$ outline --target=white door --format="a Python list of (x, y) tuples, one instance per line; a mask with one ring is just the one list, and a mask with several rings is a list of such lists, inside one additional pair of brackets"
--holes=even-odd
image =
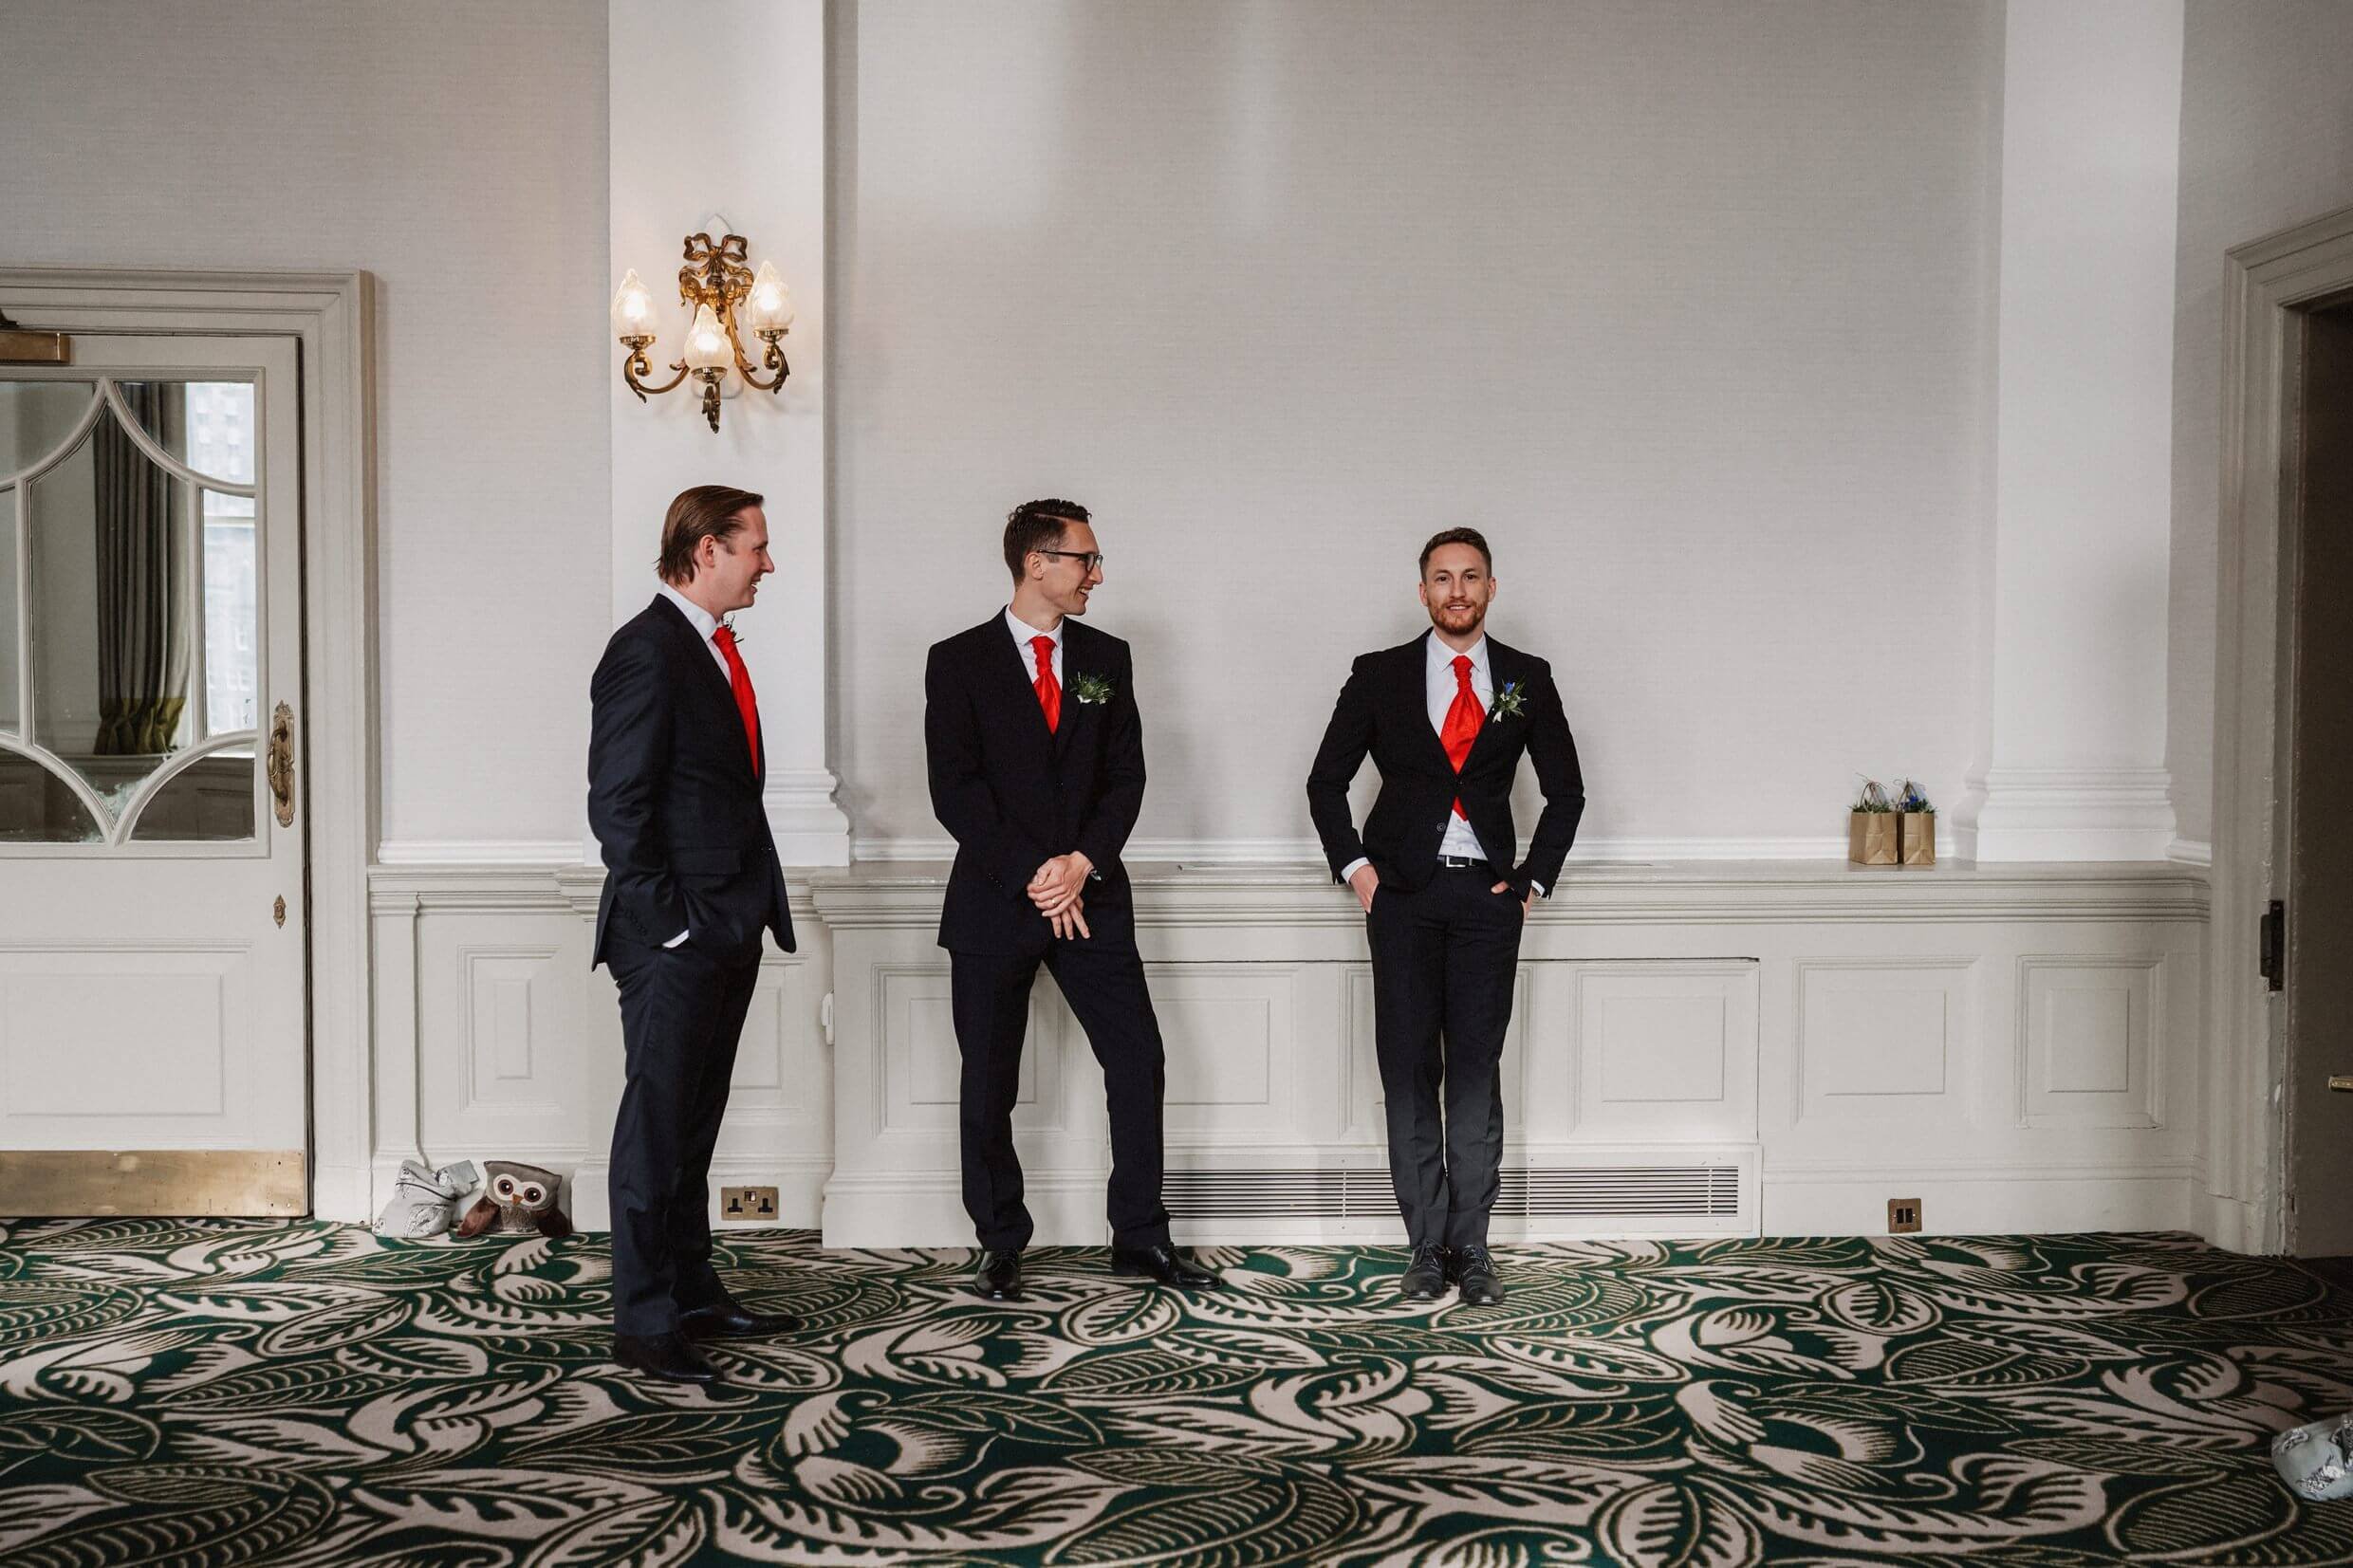
[(291, 338), (74, 335), (67, 366), (0, 365), (0, 1213), (301, 1213), (308, 1208), (298, 360)]

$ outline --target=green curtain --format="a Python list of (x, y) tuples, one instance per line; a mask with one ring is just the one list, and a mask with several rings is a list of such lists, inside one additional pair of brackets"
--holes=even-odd
[[(191, 656), (189, 643), (191, 561), (174, 477), (152, 462), (111, 416), (102, 417), (95, 434), (96, 560), (98, 580), (100, 729), (94, 749), (100, 755), (148, 755), (171, 750), (186, 701)], [(118, 385), (126, 405), (150, 434), (170, 451), (182, 419), (181, 388), (174, 383), (123, 383)]]

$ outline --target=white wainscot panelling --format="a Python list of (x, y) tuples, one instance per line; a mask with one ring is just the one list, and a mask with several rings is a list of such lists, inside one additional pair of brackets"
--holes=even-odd
[[(883, 1070), (878, 1081), (877, 1122), (889, 1133), (946, 1138), (952, 1146), (957, 1136), (961, 1059), (953, 1015), (951, 972), (943, 962), (878, 969), (879, 1013), (883, 1022)], [(1030, 997), (1028, 1030), (1018, 1076), (1013, 1123), (1017, 1132), (1059, 1128), (1064, 1101), (1059, 1020), (1048, 1008), (1053, 989), (1042, 972)]]
[(714, 1156), (714, 1183), (780, 1184), (780, 1218), (800, 1227), (816, 1224), (822, 1180), (830, 1167), (830, 1122), (825, 1053), (818, 1031), (822, 977), (808, 953), (783, 954), (769, 946), (739, 1038), (726, 1116)]
[[(572, 1177), (565, 1198), (577, 1222), (593, 1230), (606, 1224), (608, 1148), (625, 1073), (616, 987), (587, 961), (600, 876), (588, 867), (403, 865), (372, 873), (376, 1000), (374, 1203), (385, 1202), (402, 1158), (419, 1157), (434, 1165), (508, 1156), (546, 1165)], [(795, 907), (799, 953), (766, 952), (732, 1064), (729, 1108), (713, 1163), (713, 1188), (727, 1184), (777, 1185), (783, 1224), (816, 1225), (824, 1179), (831, 1165), (831, 1062), (819, 1022), (831, 960), (829, 936), (806, 904)]]
[[(1702, 870), (1582, 869), (1529, 922), (1503, 1065), (1508, 1175), (1495, 1235), (1876, 1231), (1890, 1194), (1924, 1196), (1931, 1230), (2166, 1227), (2189, 1223), (2201, 1101), (2196, 1062), (2203, 883), (2182, 868), (2029, 868), (1880, 876), (1806, 865)], [(1322, 869), (1139, 869), (1139, 935), (1167, 1047), (1166, 1142), (1170, 1204), (1190, 1241), (1397, 1239), (1362, 918)], [(776, 1183), (784, 1224), (823, 1224), (832, 1245), (970, 1245), (958, 1192), (957, 1054), (947, 956), (934, 943), (943, 868), (892, 865), (794, 880), (800, 953), (769, 952), (742, 1035), (713, 1183)], [(613, 984), (586, 962), (599, 876), (592, 868), (399, 866), (375, 872), (377, 1202), (406, 1153), (444, 1161), (511, 1154), (574, 1172), (574, 1216), (597, 1229), (623, 1058)], [(1047, 972), (1032, 996), (1014, 1125), (1040, 1243), (1102, 1243), (1108, 1153), (1101, 1069)], [(200, 1051), (180, 1064), (237, 1107), (233, 1027), (222, 1024), (228, 1070)], [(55, 999), (0, 1010), (17, 1041), (54, 1032)], [(0, 1040), (0, 1070), (14, 1079), (31, 1046)]]
[(1905, 957), (1878, 959), (1806, 959), (1798, 961), (1798, 1080), (1796, 1096), (1800, 1122), (1918, 1129), (1954, 1127), (1968, 1121), (1969, 983), (1975, 961), (1963, 957)]
[(1576, 1042), (1577, 1079), (1572, 1126), (1578, 1137), (1608, 1141), (1746, 1143), (1755, 1139), (1757, 1128), (1757, 965), (1746, 962), (1732, 964), (1661, 962), (1630, 966), (1577, 965)]
[(2148, 1129), (2162, 1122), (2156, 1042), (2161, 1035), (2161, 960), (2156, 957), (2030, 956), (2021, 960), (2019, 988), (2021, 1014), (2018, 1029), (2018, 1116), (2021, 1124)]
[[(0, 951), (0, 1147), (22, 1149), (234, 1147), (247, 1134), (253, 1033), (247, 950), (241, 946), (153, 948), (142, 944), (94, 948), (30, 948)], [(157, 1030), (171, 1030), (171, 1049), (157, 1050)]]
[(1295, 1134), (1289, 1067), (1293, 1061), (1294, 967), (1279, 965), (1155, 965), (1146, 970), (1164, 1042), (1166, 1075), (1164, 1124), (1170, 1138), (1197, 1144), (1208, 1134), (1243, 1142), (1260, 1141), (1271, 1134)]
[(457, 1159), (518, 1158), (561, 1169), (593, 1146), (586, 1129), (601, 1087), (595, 1056), (603, 1042), (583, 1027), (590, 990), (584, 968), (585, 942), (569, 910), (551, 900), (553, 907), (506, 911), (427, 909), (415, 922), (417, 1116), (422, 1151), (436, 1166)]
[(561, 1108), (554, 1086), (535, 1071), (547, 1063), (553, 1042), (546, 1038), (557, 1007), (555, 962), (559, 948), (463, 947), (457, 955), (464, 973), (464, 990), (469, 1003), (463, 1044), (467, 1112), (556, 1114)]

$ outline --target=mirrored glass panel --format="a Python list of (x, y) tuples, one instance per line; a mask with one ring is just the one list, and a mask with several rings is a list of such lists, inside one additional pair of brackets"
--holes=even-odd
[(129, 835), (134, 841), (175, 840), (232, 841), (252, 839), (255, 830), (255, 775), (254, 751), (244, 748), (201, 757), (172, 777), (139, 809)]
[(0, 477), (15, 474), (52, 452), (65, 440), (97, 395), (96, 382), (0, 379)]
[(254, 386), (248, 382), (123, 381), (116, 383), (125, 403), (143, 429), (162, 450), (198, 474), (235, 485), (251, 485), (255, 478)]
[(258, 727), (258, 645), (259, 616), (258, 548), (254, 499), (206, 490), (203, 494), (203, 721), (196, 736), (204, 738)]
[(108, 409), (66, 460), (30, 484), (29, 636), (35, 739), (91, 782), (102, 797), (120, 801), (188, 738), (190, 692), (197, 674), (203, 613), (194, 487), (176, 479), (141, 452)]
[(23, 717), (20, 711), (22, 628), (19, 619), (19, 566), (16, 521), (20, 499), (17, 488), (0, 486), (0, 733), (23, 734)]
[(99, 842), (104, 835), (70, 787), (42, 766), (15, 752), (0, 749), (0, 843), (48, 843)]

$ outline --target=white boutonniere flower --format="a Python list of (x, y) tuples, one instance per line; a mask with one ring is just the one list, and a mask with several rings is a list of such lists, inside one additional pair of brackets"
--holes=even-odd
[(1071, 688), (1073, 698), (1083, 705), (1098, 705), (1110, 703), (1115, 694), (1115, 689), (1105, 677), (1091, 673), (1079, 673), (1074, 676)]

